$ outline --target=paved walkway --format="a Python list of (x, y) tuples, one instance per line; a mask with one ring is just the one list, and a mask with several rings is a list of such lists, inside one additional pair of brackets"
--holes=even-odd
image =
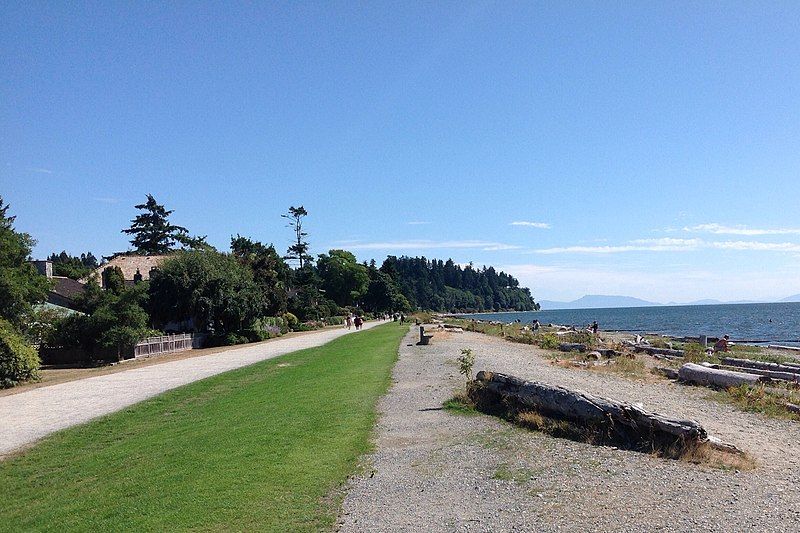
[[(247, 346), (214, 354), (163, 363), (102, 376), (98, 376), (39, 388), (0, 398), (0, 458), (17, 449), (34, 442), (49, 434), (119, 410), (169, 390), (204, 378), (299, 350), (323, 345), (334, 339), (355, 331), (343, 329), (326, 330), (290, 338), (281, 338), (255, 346)], [(365, 330), (382, 322), (369, 322), (364, 325)]]

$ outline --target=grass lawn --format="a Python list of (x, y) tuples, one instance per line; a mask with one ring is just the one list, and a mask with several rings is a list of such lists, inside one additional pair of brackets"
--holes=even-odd
[(388, 389), (400, 339), (408, 328), (392, 323), (342, 337), (322, 347), (300, 351), (184, 386), (88, 424), (57, 433), (22, 454), (0, 462), (0, 531), (42, 530), (263, 530), (288, 531), (329, 529), (334, 525), (340, 500), (337, 489), (356, 468), (359, 457), (370, 449), (370, 433), (375, 421), (375, 402)]

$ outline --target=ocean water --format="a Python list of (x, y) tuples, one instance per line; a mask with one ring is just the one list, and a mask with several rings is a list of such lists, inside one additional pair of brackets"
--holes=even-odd
[(695, 306), (661, 306), (657, 307), (549, 310), (534, 312), (494, 313), (463, 315), (468, 317), (509, 322), (519, 319), (526, 324), (537, 318), (543, 324), (551, 323), (567, 325), (585, 326), (596, 319), (601, 330), (609, 330), (664, 334), (678, 336), (691, 336), (706, 335), (716, 337), (728, 334), (733, 341), (756, 343), (777, 343), (800, 346), (800, 303), (765, 303), (761, 304), (736, 304)]

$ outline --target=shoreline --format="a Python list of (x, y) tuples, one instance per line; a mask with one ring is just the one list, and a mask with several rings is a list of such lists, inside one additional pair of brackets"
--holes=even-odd
[(765, 347), (772, 345), (800, 346), (800, 304), (793, 302), (780, 302), (765, 304), (736, 304), (673, 306), (595, 308), (473, 313), (445, 313), (440, 315), (455, 319), (491, 321), (507, 323), (519, 320), (524, 324), (530, 324), (534, 319), (544, 323), (562, 324), (580, 329), (596, 320), (602, 331), (611, 331), (622, 334), (658, 336), (675, 339), (692, 339), (696, 342), (702, 335), (709, 339), (718, 338), (725, 334), (730, 335), (732, 342)]

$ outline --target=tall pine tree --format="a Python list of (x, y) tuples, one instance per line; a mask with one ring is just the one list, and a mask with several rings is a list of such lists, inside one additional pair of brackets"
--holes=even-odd
[(158, 203), (152, 195), (148, 194), (146, 203), (134, 206), (143, 212), (136, 216), (133, 220), (130, 228), (122, 230), (122, 232), (133, 236), (130, 242), (134, 247), (136, 253), (144, 255), (164, 254), (170, 252), (177, 243), (190, 248), (203, 248), (208, 246), (204, 237), (190, 237), (187, 228), (169, 223), (169, 216), (175, 211), (166, 210), (164, 206)]

